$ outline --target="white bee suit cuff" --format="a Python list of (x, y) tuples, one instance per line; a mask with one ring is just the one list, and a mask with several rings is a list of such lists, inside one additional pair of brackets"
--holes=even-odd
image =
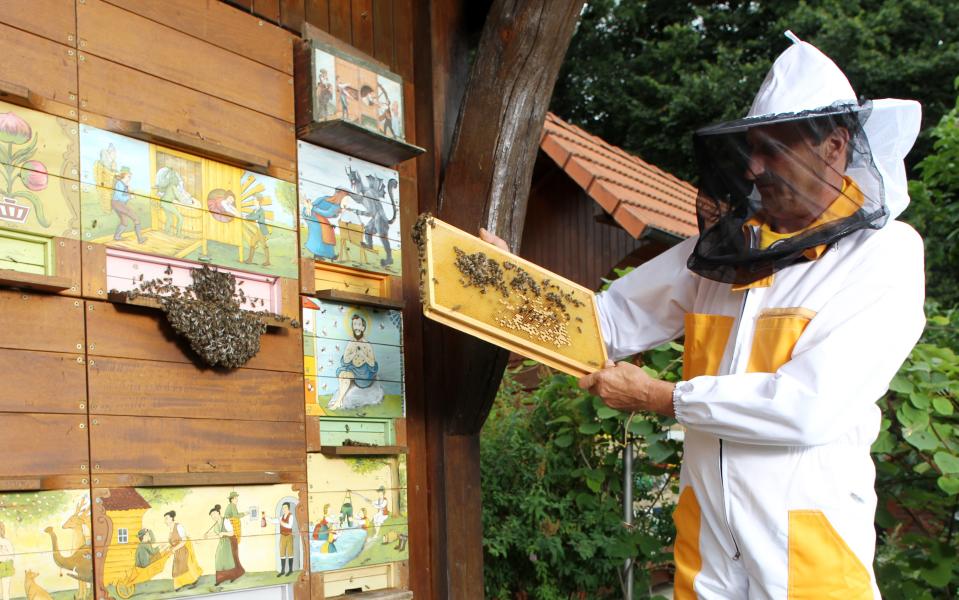
[(686, 313), (690, 311), (696, 294), (698, 276), (687, 270), (687, 260), (698, 238), (694, 237), (686, 240), (638, 267), (633, 271), (612, 283), (607, 291), (598, 295), (597, 299), (603, 338), (607, 347), (607, 352), (611, 360), (617, 360), (660, 345), (682, 335)]
[(925, 320), (922, 308), (924, 292), (923, 245), (918, 235), (908, 226), (896, 226), (885, 236), (871, 236), (867, 258), (854, 267), (842, 288), (817, 313), (795, 345), (791, 359), (774, 373), (739, 373), (716, 376), (699, 376), (679, 385), (674, 404), (677, 420), (684, 426), (738, 443), (787, 446), (809, 446), (829, 443), (856, 429), (857, 424), (873, 421), (878, 428), (879, 412), (875, 402), (881, 397), (922, 332)]

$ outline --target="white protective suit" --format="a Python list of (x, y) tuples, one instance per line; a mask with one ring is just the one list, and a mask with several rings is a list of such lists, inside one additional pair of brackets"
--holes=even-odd
[[(771, 283), (733, 292), (733, 286), (703, 278), (686, 269), (696, 238), (683, 242), (614, 283), (598, 300), (603, 332), (612, 359), (628, 356), (685, 335), (684, 379), (673, 394), (676, 419), (686, 428), (679, 503), (674, 518), (677, 526), (675, 598), (865, 599), (879, 597), (872, 566), (874, 552), (875, 470), (869, 451), (880, 430), (880, 411), (876, 404), (920, 335), (924, 325), (923, 243), (912, 227), (894, 220), (908, 202), (903, 161), (919, 130), (919, 105), (909, 101), (877, 100), (866, 128), (891, 219), (881, 229), (860, 229), (832, 243), (818, 259), (794, 264), (776, 273)], [(796, 40), (776, 62), (757, 97), (750, 115), (808, 110), (856, 97), (842, 72), (812, 45)]]

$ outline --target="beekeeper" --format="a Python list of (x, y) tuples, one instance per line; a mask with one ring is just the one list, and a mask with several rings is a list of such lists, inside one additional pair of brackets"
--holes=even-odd
[(903, 160), (918, 134), (921, 107), (915, 102), (889, 99), (860, 103), (842, 71), (819, 50), (787, 33), (793, 43), (774, 63), (745, 119), (705, 128), (694, 135), (701, 176), (697, 210), (700, 235), (678, 245), (615, 282), (597, 301), (610, 357), (623, 358), (685, 335), (684, 381), (674, 384), (651, 379), (637, 366), (623, 362), (586, 376), (579, 382), (614, 408), (672, 415), (686, 428), (675, 544), (675, 598), (869, 599), (879, 597), (872, 566), (874, 551), (875, 473), (869, 450), (880, 429), (880, 411), (876, 404), (923, 330), (923, 241), (911, 227), (895, 219), (909, 203)]

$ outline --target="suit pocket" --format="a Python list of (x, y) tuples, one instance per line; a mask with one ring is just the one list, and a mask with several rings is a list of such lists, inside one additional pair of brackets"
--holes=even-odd
[(823, 512), (816, 510), (789, 510), (788, 553), (788, 600), (873, 600), (873, 592), (870, 574), (847, 544), (833, 527)]
[(791, 359), (794, 347), (807, 326), (816, 313), (808, 309), (798, 307), (794, 308), (779, 308), (763, 310), (758, 316), (746, 372), (760, 372), (773, 373)]
[(694, 313), (687, 313), (685, 317), (685, 337), (683, 378), (688, 380), (701, 375), (716, 375), (719, 370), (733, 323), (733, 317), (721, 315)]

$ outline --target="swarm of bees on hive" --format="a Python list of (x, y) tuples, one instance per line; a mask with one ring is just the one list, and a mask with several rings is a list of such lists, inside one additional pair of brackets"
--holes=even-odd
[[(495, 322), (502, 327), (523, 334), (531, 339), (561, 348), (571, 345), (569, 326), (573, 318), (568, 311), (570, 306), (578, 308), (585, 306), (584, 302), (575, 296), (575, 291), (566, 292), (548, 278), (539, 280), (522, 267), (508, 260), (500, 262), (481, 251), (470, 253), (454, 246), (454, 264), (460, 273), (459, 284), (467, 288), (476, 288), (482, 296), (490, 292), (499, 295), (498, 302), (503, 308), (495, 315)], [(433, 226), (431, 215), (427, 213), (420, 216), (413, 229), (413, 239), (419, 249), (421, 266), (420, 277), (421, 298), (424, 292), (425, 280), (426, 227)], [(582, 333), (581, 325), (574, 325), (578, 332)], [(575, 321), (581, 324), (583, 319), (575, 316)], [(460, 310), (462, 306), (453, 306), (451, 310)]]
[[(248, 298), (242, 289), (242, 280), (238, 286), (234, 275), (205, 266), (190, 270), (192, 284), (182, 288), (174, 284), (170, 266), (165, 271), (166, 277), (143, 281), (143, 274), (133, 290), (126, 293), (129, 300), (144, 297), (155, 299), (163, 310), (169, 323), (177, 333), (187, 339), (192, 350), (208, 365), (232, 368), (242, 367), (260, 350), (260, 336), (266, 332), (268, 319), (283, 323), (288, 318), (262, 310), (249, 310), (241, 308), (248, 300), (252, 306), (265, 306), (263, 299)], [(292, 320), (290, 326), (299, 327), (298, 321)]]

